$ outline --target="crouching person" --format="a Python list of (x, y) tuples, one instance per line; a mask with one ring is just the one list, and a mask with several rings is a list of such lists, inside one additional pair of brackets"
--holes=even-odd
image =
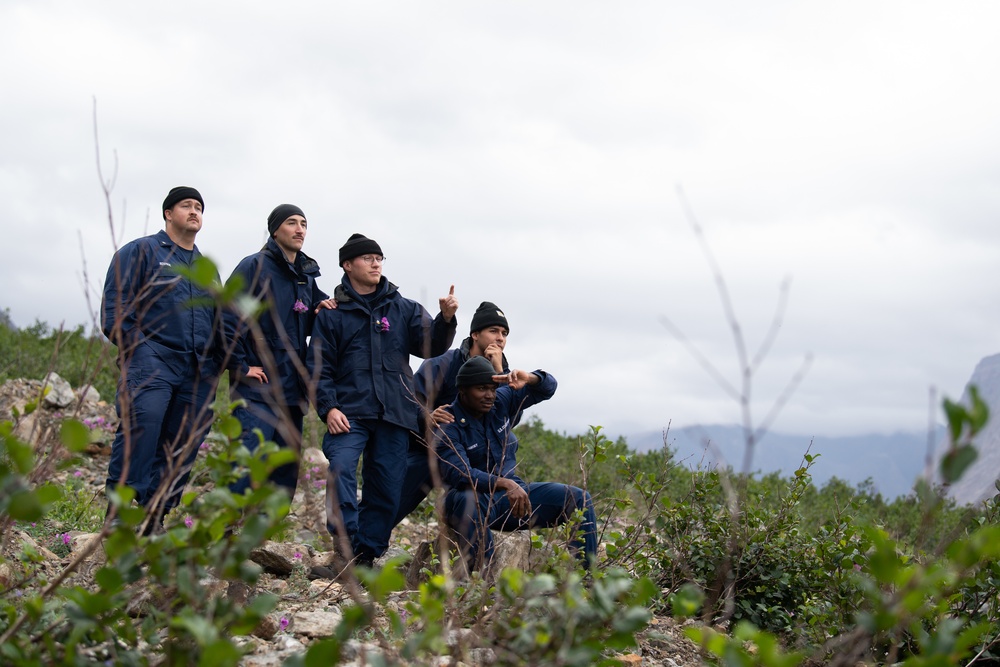
[(572, 545), (588, 568), (595, 562), (597, 549), (596, 518), (590, 494), (577, 487), (554, 482), (526, 483), (515, 474), (518, 442), (512, 431), (522, 410), (552, 397), (558, 384), (552, 376), (542, 371), (512, 370), (508, 375), (497, 375), (492, 364), (485, 357), (472, 357), (462, 365), (457, 377), (458, 400), (450, 407), (456, 420), (440, 428), (436, 448), (442, 463), (442, 473), (450, 489), (445, 498), (445, 512), (450, 526), (459, 536), (461, 548), (471, 569), (478, 569), (493, 556), (492, 530), (510, 531), (561, 525), (570, 521), (577, 510), (583, 510), (583, 519)]

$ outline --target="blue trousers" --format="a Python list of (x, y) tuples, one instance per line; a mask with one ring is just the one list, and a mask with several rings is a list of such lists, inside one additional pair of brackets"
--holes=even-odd
[(214, 418), (211, 408), (217, 376), (203, 377), (196, 363), (164, 363), (148, 345), (139, 345), (128, 361), (119, 380), (116, 398), (116, 407), (120, 421), (113, 443), (106, 482), (110, 487), (119, 484), (127, 463), (125, 484), (134, 490), (139, 504), (147, 508), (171, 468), (181, 472), (174, 478), (163, 505), (157, 512), (159, 522), (165, 513), (178, 504), (200, 446)]
[[(281, 449), (290, 449), (298, 455), (300, 453), (303, 423), (303, 410), (299, 407), (283, 407), (273, 406), (267, 402), (244, 399), (248, 405), (239, 407), (232, 414), (238, 418), (243, 428), (242, 443), (250, 452), (255, 452), (261, 441), (253, 429), (259, 429), (265, 441), (274, 441)], [(269, 479), (272, 483), (286, 491), (290, 499), (294, 497), (297, 486), (299, 468), (298, 461), (280, 465), (270, 473)], [(235, 494), (243, 494), (250, 486), (251, 480), (248, 474), (228, 487)], [(285, 415), (276, 414), (276, 410), (287, 411)]]
[[(329, 489), (336, 493), (336, 504), (328, 507), (327, 527), (333, 536), (338, 534), (337, 526), (330, 512), (339, 510), (345, 531), (355, 555), (368, 560), (381, 556), (387, 548), (398, 506), (401, 487), (406, 469), (407, 429), (379, 420), (350, 420), (350, 432), (334, 435), (327, 433), (323, 441), (323, 450), (330, 464)], [(357, 469), (359, 460), (362, 460), (363, 489), (360, 504), (357, 499)]]
[(407, 453), (405, 474), (403, 480), (398, 509), (392, 526), (398, 525), (407, 516), (414, 511), (417, 507), (427, 496), (433, 488), (433, 483), (429, 467), (427, 448), (422, 447), (418, 449), (411, 446)]
[(487, 562), (493, 557), (493, 539), (491, 530), (510, 531), (561, 525), (569, 521), (576, 509), (583, 510), (584, 518), (572, 543), (578, 555), (588, 566), (596, 561), (597, 545), (596, 518), (591, 495), (578, 487), (552, 482), (526, 483), (520, 482), (521, 486), (528, 494), (532, 510), (528, 517), (512, 517), (510, 503), (505, 492), (488, 493), (467, 489), (451, 489), (445, 497), (445, 510), (449, 524), (462, 540), (461, 548), (471, 569), (477, 569), (482, 562)]

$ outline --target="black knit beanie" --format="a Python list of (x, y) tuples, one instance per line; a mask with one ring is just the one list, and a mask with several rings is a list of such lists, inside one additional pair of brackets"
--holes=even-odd
[(494, 303), (488, 302), (482, 302), (475, 312), (471, 320), (470, 333), (474, 333), (490, 326), (499, 325), (503, 327), (509, 331), (509, 326), (506, 318), (504, 314)]
[(200, 193), (194, 188), (187, 186), (179, 186), (171, 189), (163, 202), (162, 208), (164, 221), (165, 219), (165, 211), (173, 208), (178, 203), (186, 199), (196, 199), (202, 206), (203, 210), (205, 206), (204, 201)]
[(344, 262), (365, 254), (384, 255), (378, 243), (358, 233), (351, 235), (349, 239), (339, 251), (339, 262), (342, 266)]
[(457, 386), (461, 387), (476, 386), (487, 384), (495, 384), (493, 376), (497, 374), (491, 362), (484, 357), (480, 356), (475, 356), (468, 359), (460, 368), (457, 375)]
[(274, 236), (276, 230), (280, 227), (283, 222), (293, 215), (298, 215), (305, 218), (304, 212), (297, 206), (290, 204), (281, 204), (274, 208), (268, 217), (267, 222), (268, 231), (270, 236)]

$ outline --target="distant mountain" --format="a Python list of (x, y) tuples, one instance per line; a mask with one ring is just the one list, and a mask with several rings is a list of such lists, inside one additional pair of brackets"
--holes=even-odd
[(983, 500), (996, 494), (995, 482), (1000, 475), (1000, 354), (986, 357), (977, 364), (967, 385), (965, 401), (968, 397), (968, 384), (977, 386), (980, 396), (990, 409), (990, 419), (984, 429), (974, 441), (979, 451), (976, 461), (959, 481), (952, 486), (949, 493), (958, 503), (973, 503)]
[[(875, 489), (888, 500), (910, 493), (915, 482), (924, 472), (927, 464), (928, 434), (900, 432), (890, 435), (875, 434), (837, 438), (801, 436), (770, 432), (755, 447), (751, 470), (760, 473), (778, 472), (789, 477), (800, 465), (806, 452), (820, 455), (811, 470), (815, 486), (821, 487), (834, 476), (855, 486), (871, 478)], [(669, 434), (668, 445), (676, 451), (676, 457), (689, 467), (723, 465), (742, 470), (745, 444), (742, 428), (734, 425), (713, 425), (672, 429)], [(663, 447), (663, 433), (656, 431), (625, 436), (632, 450), (641, 451)], [(935, 444), (943, 439), (945, 431), (942, 426), (934, 436)]]

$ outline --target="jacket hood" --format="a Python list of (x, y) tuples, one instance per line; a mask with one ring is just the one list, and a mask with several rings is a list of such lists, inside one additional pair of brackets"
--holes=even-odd
[[(348, 277), (345, 273), (342, 279), (341, 284), (336, 286), (333, 295), (338, 304), (343, 304), (353, 302), (362, 302), (364, 301), (351, 285)], [(375, 292), (376, 299), (381, 299), (397, 292), (399, 288), (387, 280), (383, 275)]]
[[(299, 272), (316, 277), (321, 276), (320, 269), (318, 262), (300, 250), (297, 253), (294, 265)], [(284, 253), (273, 237), (269, 237), (262, 250), (271, 254), (280, 263), (288, 263)]]

